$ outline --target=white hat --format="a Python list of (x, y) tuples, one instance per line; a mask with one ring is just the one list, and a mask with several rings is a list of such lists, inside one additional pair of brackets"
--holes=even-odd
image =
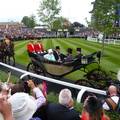
[(52, 49), (48, 49), (48, 53), (53, 53), (53, 50)]
[(28, 119), (32, 118), (32, 116), (35, 112), (37, 108), (37, 106), (33, 97), (28, 95), (29, 94), (24, 93), (20, 92), (22, 93), (16, 93), (13, 95), (8, 99), (12, 106), (12, 110), (14, 119), (17, 120), (30, 120)]

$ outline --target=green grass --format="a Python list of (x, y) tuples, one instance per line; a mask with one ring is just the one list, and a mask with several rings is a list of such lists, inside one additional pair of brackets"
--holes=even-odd
[[(8, 72), (5, 72), (0, 70), (0, 81), (5, 82), (7, 81), (8, 77)], [(19, 79), (18, 77), (11, 75), (10, 80), (12, 83), (16, 83)], [(11, 74), (12, 74), (12, 73), (11, 72)]]
[[(66, 50), (69, 46), (70, 47), (73, 49), (73, 55), (75, 56), (77, 47), (81, 47), (82, 48), (82, 52), (85, 56), (86, 55), (91, 53), (102, 49), (102, 44), (89, 41), (83, 40), (85, 39), (71, 38), (66, 38), (68, 39), (62, 38), (63, 39), (58, 38), (56, 39), (43, 39), (42, 41), (43, 45), (46, 50), (50, 48), (55, 48), (55, 46), (59, 45), (62, 53), (66, 54)], [(105, 44), (104, 51), (104, 55), (101, 59), (101, 66), (104, 70), (108, 71), (112, 71), (117, 72), (120, 68), (120, 55), (119, 57), (120, 50), (120, 46), (116, 45), (109, 45)], [(25, 40), (21, 41), (19, 41), (15, 42), (15, 54), (16, 62), (25, 65), (26, 67), (30, 60), (27, 53), (26, 48), (26, 46), (29, 41)], [(76, 75), (76, 73), (80, 73), (77, 71), (75, 73), (68, 75), (68, 77), (75, 80), (81, 77), (81, 75), (79, 74)], [(93, 68), (94, 66), (90, 67), (88, 68)]]
[[(82, 39), (74, 38), (70, 39), (72, 38), (64, 39), (66, 38), (61, 39), (57, 38), (59, 39), (43, 39), (42, 41), (43, 45), (46, 50), (50, 48), (54, 48), (59, 45), (62, 53), (66, 54), (66, 50), (69, 46), (70, 47), (74, 50), (73, 51), (74, 56), (76, 53), (76, 49), (77, 47), (81, 47), (82, 48), (82, 52), (84, 55), (91, 54), (89, 53), (94, 52), (102, 49), (102, 44), (88, 41)], [(104, 48), (104, 55), (101, 60), (101, 66), (104, 70), (117, 72), (120, 68), (120, 54), (119, 56), (120, 50), (120, 46), (118, 45), (108, 45), (106, 44)], [(26, 67), (30, 60), (27, 53), (26, 48), (26, 46), (29, 41), (25, 40), (21, 41), (19, 41), (15, 42), (15, 54), (16, 62), (25, 65)], [(67, 77), (73, 80), (76, 80), (82, 78), (82, 77), (85, 73), (83, 72), (77, 71), (69, 75), (67, 75)], [(55, 94), (57, 93), (49, 93), (48, 96), (48, 100), (51, 102), (55, 102), (55, 104), (58, 100), (58, 95)], [(115, 113), (107, 112), (107, 113), (110, 117), (111, 120), (119, 120), (120, 116), (120, 115)], [(7, 74), (1, 71), (0, 72), (0, 80), (5, 81), (7, 80)], [(79, 104), (75, 102), (75, 107), (80, 113), (82, 110), (82, 104), (79, 105)], [(88, 66), (89, 69), (92, 69), (96, 66), (93, 64)], [(13, 79), (16, 81), (19, 79), (15, 77), (10, 78)]]

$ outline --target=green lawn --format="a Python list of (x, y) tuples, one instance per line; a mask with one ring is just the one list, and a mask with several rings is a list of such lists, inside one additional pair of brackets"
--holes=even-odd
[[(75, 56), (76, 52), (76, 48), (78, 47), (82, 48), (82, 53), (85, 55), (89, 54), (93, 52), (98, 51), (102, 49), (102, 44), (89, 41), (83, 40), (85, 39), (73, 38), (66, 38), (68, 39), (62, 38), (63, 39), (59, 38), (55, 39), (43, 39), (42, 41), (43, 45), (46, 50), (50, 48), (55, 48), (55, 46), (60, 46), (61, 50), (62, 53), (66, 54), (66, 50), (69, 46), (70, 47), (73, 49), (73, 53)], [(108, 45), (106, 44), (104, 48), (104, 55), (101, 59), (101, 66), (104, 70), (109, 71), (113, 71), (117, 72), (120, 68), (120, 54), (119, 56), (120, 50), (120, 46), (116, 45)], [(30, 60), (27, 53), (26, 48), (26, 46), (29, 41), (25, 40), (26, 41), (22, 40), (24, 41), (19, 41), (15, 42), (15, 52), (16, 62), (22, 64), (26, 65), (26, 67)], [(81, 77), (81, 73), (80, 75), (78, 71), (77, 71), (74, 73), (69, 75), (68, 77), (75, 80)], [(92, 67), (93, 69), (93, 66)]]

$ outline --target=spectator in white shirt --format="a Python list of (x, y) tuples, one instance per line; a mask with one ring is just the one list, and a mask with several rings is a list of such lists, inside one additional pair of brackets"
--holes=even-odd
[(115, 110), (117, 106), (119, 101), (119, 97), (117, 93), (117, 87), (113, 85), (110, 85), (108, 89), (108, 98), (106, 98), (104, 104), (103, 105), (103, 109), (108, 110), (106, 111), (113, 110), (114, 111)]

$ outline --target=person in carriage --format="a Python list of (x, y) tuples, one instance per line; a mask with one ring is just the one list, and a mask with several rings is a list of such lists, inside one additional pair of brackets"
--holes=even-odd
[(79, 60), (81, 64), (81, 60), (83, 55), (81, 51), (81, 48), (76, 48), (76, 50), (77, 56), (76, 54), (75, 59), (79, 59)]
[(34, 45), (33, 41), (30, 41), (27, 45), (27, 49), (29, 56), (34, 56), (32, 55), (36, 54)]
[(67, 50), (67, 54), (65, 58), (64, 57), (64, 62), (69, 62), (73, 61), (73, 57), (72, 52), (73, 51), (72, 48), (68, 48)]
[(74, 57), (77, 58), (81, 58), (83, 55), (81, 51), (81, 48), (76, 48), (76, 53), (78, 54)]
[(53, 54), (55, 57), (56, 61), (61, 62), (64, 60), (65, 55), (60, 52), (60, 47), (59, 46), (55, 46), (57, 47), (53, 50)]
[(49, 60), (52, 61), (56, 61), (56, 60), (53, 54), (53, 50), (52, 49), (48, 49), (48, 53), (44, 55), (44, 58)]
[(36, 53), (39, 54), (44, 52), (44, 48), (41, 42), (42, 41), (35, 41), (34, 48)]

